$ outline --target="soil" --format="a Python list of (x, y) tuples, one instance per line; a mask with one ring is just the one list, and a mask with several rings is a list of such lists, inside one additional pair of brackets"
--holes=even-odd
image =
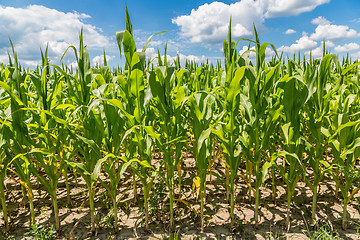
[[(176, 201), (175, 216), (175, 238), (180, 239), (307, 239), (311, 233), (321, 228), (325, 228), (341, 239), (360, 239), (360, 197), (359, 192), (348, 206), (348, 229), (344, 232), (341, 227), (342, 211), (342, 203), (340, 197), (335, 196), (335, 183), (328, 175), (320, 184), (317, 210), (318, 222), (312, 227), (311, 218), (312, 192), (303, 182), (299, 182), (295, 191), (291, 212), (291, 226), (289, 232), (285, 230), (286, 207), (286, 186), (280, 176), (276, 175), (276, 188), (277, 192), (276, 203), (272, 200), (272, 187), (271, 178), (267, 179), (261, 190), (260, 219), (260, 226), (256, 229), (254, 225), (254, 198), (249, 196), (248, 187), (240, 176), (236, 182), (236, 204), (235, 208), (236, 226), (234, 230), (230, 232), (229, 204), (226, 198), (226, 191), (222, 182), (213, 175), (208, 177), (207, 186), (205, 212), (208, 216), (204, 233), (200, 233), (200, 219), (196, 213), (200, 208), (200, 201), (193, 192), (193, 179), (196, 175), (196, 169), (193, 158), (184, 159), (184, 165), (182, 169), (182, 178), (181, 191), (176, 190), (176, 198), (181, 200)], [(67, 198), (64, 178), (59, 182), (58, 195), (61, 223), (61, 232), (57, 235), (56, 239), (168, 239), (169, 208), (168, 198), (163, 180), (155, 180), (150, 201), (151, 233), (145, 230), (143, 207), (143, 197), (139, 180), (137, 186), (137, 201), (135, 202), (133, 188), (128, 188), (132, 181), (131, 175), (127, 174), (122, 182), (118, 197), (121, 198), (118, 205), (119, 227), (119, 233), (114, 233), (110, 208), (111, 202), (102, 186), (97, 184), (95, 204), (96, 204), (97, 232), (93, 237), (90, 230), (90, 217), (86, 184), (81, 179), (80, 175), (77, 175), (78, 182), (76, 186), (73, 174), (69, 174), (69, 180), (71, 191), (71, 205), (67, 206)], [(21, 189), (18, 184), (6, 179), (6, 195), (11, 224), (11, 231), (8, 236), (18, 239), (24, 239), (23, 234), (29, 231), (29, 213), (28, 206), (23, 206), (21, 202), (22, 198)], [(51, 198), (42, 186), (38, 187), (35, 178), (33, 184), (34, 200), (37, 223), (47, 226), (54, 225)], [(224, 175), (222, 166), (218, 165), (214, 170), (220, 175)], [(4, 230), (3, 216), (0, 213), (0, 227)], [(0, 239), (7, 239), (4, 232)], [(102, 176), (105, 181), (107, 176)]]

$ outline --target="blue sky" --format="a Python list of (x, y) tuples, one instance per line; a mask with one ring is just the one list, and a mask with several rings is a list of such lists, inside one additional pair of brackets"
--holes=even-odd
[[(147, 51), (147, 56), (153, 59), (158, 49), (163, 55), (165, 46), (167, 42), (169, 59), (179, 54), (182, 60), (186, 59), (193, 59), (200, 62), (209, 59), (213, 61), (223, 58), (222, 43), (225, 37), (230, 16), (232, 16), (234, 38), (253, 38), (252, 24), (255, 24), (259, 32), (261, 41), (271, 42), (276, 46), (277, 50), (289, 55), (299, 51), (308, 56), (310, 52), (316, 57), (320, 57), (322, 52), (321, 41), (325, 40), (329, 50), (340, 55), (345, 55), (348, 51), (354, 59), (360, 56), (360, 0), (280, 0), (202, 1), (192, 1), (128, 0), (127, 3), (134, 30), (134, 36), (138, 48), (141, 48), (148, 36), (164, 30), (169, 32), (154, 37)], [(10, 48), (8, 37), (13, 41), (21, 62), (25, 66), (33, 67), (40, 62), (40, 47), (44, 48), (48, 42), (51, 62), (58, 65), (63, 52), (70, 45), (77, 46), (80, 29), (84, 28), (85, 43), (89, 48), (93, 66), (102, 62), (102, 53), (105, 48), (109, 64), (115, 66), (123, 63), (119, 56), (115, 38), (116, 31), (125, 29), (125, 0), (106, 0), (102, 1), (94, 0), (51, 1), (37, 0), (0, 0), (0, 62), (7, 62), (7, 52)], [(237, 46), (240, 53), (247, 48), (247, 43), (243, 41)], [(74, 60), (71, 52), (63, 61), (68, 64), (72, 64)], [(270, 56), (274, 53), (269, 48), (266, 53)]]

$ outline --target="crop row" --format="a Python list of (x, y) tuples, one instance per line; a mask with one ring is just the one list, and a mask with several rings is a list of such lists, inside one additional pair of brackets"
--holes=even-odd
[[(358, 64), (345, 57), (340, 63), (338, 56), (326, 53), (325, 47), (322, 59), (286, 58), (276, 52), (274, 45), (260, 42), (254, 27), (255, 40), (247, 40), (256, 47), (238, 56), (235, 42), (231, 38), (231, 22), (229, 26), (229, 36), (224, 42), (225, 66), (204, 63), (186, 62), (182, 68), (178, 57), (172, 64), (158, 54), (156, 68), (151, 62), (146, 60), (145, 51), (150, 41), (150, 37), (141, 51), (137, 50), (132, 34), (131, 22), (127, 14), (127, 29), (116, 33), (120, 53), (125, 56), (125, 68), (109, 69), (104, 53), (104, 66), (91, 67), (88, 49), (84, 45), (81, 31), (79, 47), (70, 46), (64, 55), (69, 51), (74, 51), (78, 67), (74, 69), (65, 66), (50, 65), (46, 50), (41, 52), (42, 64), (32, 71), (21, 67), (14, 49), (7, 65), (2, 65), (0, 75), (0, 196), (4, 221), (8, 230), (7, 202), (4, 182), (8, 175), (22, 186), (23, 198), (28, 198), (31, 224), (36, 223), (31, 178), (36, 177), (50, 195), (53, 203), (56, 230), (60, 230), (60, 224), (57, 193), (59, 179), (65, 178), (69, 198), (68, 171), (77, 171), (86, 183), (91, 217), (91, 230), (95, 232), (94, 207), (94, 193), (99, 182), (111, 198), (114, 215), (114, 228), (118, 230), (117, 193), (125, 172), (129, 171), (142, 184), (146, 229), (149, 228), (149, 199), (154, 178), (161, 172), (169, 194), (170, 231), (174, 229), (174, 189), (181, 186), (181, 163), (185, 149), (191, 150), (197, 171), (193, 181), (200, 199), (201, 231), (204, 229), (204, 203), (206, 195), (206, 179), (215, 159), (224, 159), (224, 177), (216, 175), (224, 184), (230, 203), (231, 228), (234, 228), (235, 185), (240, 166), (245, 166), (243, 177), (255, 199), (255, 227), (259, 224), (258, 210), (261, 199), (261, 189), (270, 171), (273, 182), (275, 174), (279, 175), (285, 183), (287, 192), (287, 205), (286, 228), (290, 227), (291, 203), (298, 181), (304, 181), (313, 193), (312, 206), (312, 218), (316, 220), (316, 214), (319, 185), (327, 174), (336, 182), (336, 191), (340, 191), (343, 202), (343, 226), (345, 230), (347, 206), (359, 189), (360, 121), (359, 116), (360, 96), (359, 92), (360, 82)], [(270, 46), (277, 54), (270, 60), (265, 59), (265, 49)], [(161, 163), (155, 166), (154, 151), (161, 151)], [(249, 56), (252, 51), (257, 55), (252, 61)]]

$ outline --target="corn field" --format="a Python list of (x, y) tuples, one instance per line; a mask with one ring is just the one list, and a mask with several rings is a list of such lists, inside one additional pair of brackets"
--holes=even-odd
[[(279, 202), (278, 187), (279, 181), (286, 191), (286, 214), (282, 225), (287, 231), (291, 230), (294, 195), (301, 182), (312, 192), (311, 207), (304, 217), (316, 222), (318, 213), (319, 186), (328, 180), (334, 182), (336, 187), (332, 190), (333, 200), (342, 203), (342, 229), (346, 229), (349, 222), (347, 208), (357, 197), (360, 186), (359, 158), (360, 154), (360, 79), (358, 62), (328, 53), (325, 44), (322, 59), (304, 58), (299, 54), (290, 58), (278, 53), (272, 44), (261, 43), (254, 27), (254, 40), (240, 39), (249, 43), (249, 50), (239, 56), (236, 42), (231, 38), (231, 20), (228, 37), (224, 42), (224, 62), (213, 64), (188, 61), (181, 63), (179, 56), (173, 63), (159, 53), (155, 63), (146, 58), (145, 52), (152, 36), (146, 42), (142, 49), (135, 45), (130, 19), (127, 13), (126, 30), (115, 33), (120, 52), (125, 59), (125, 66), (111, 69), (107, 65), (104, 51), (104, 65), (91, 67), (88, 48), (83, 44), (83, 35), (81, 30), (79, 46), (70, 46), (63, 56), (72, 54), (76, 57), (77, 67), (50, 64), (47, 55), (48, 49), (41, 51), (42, 64), (33, 70), (22, 68), (13, 46), (8, 65), (0, 65), (0, 190), (2, 227), (5, 232), (15, 229), (7, 207), (13, 200), (7, 187), (10, 183), (21, 192), (21, 198), (16, 203), (28, 208), (29, 226), (36, 223), (35, 191), (40, 188), (45, 190), (51, 200), (53, 213), (51, 221), (58, 232), (62, 229), (58, 203), (59, 182), (65, 183), (67, 207), (72, 208), (71, 188), (80, 181), (87, 196), (85, 205), (89, 206), (90, 228), (94, 235), (98, 228), (96, 217), (97, 194), (101, 191), (106, 198), (108, 210), (112, 212), (112, 224), (115, 232), (123, 228), (118, 212), (122, 194), (133, 192), (132, 204), (141, 204), (141, 216), (144, 229), (151, 231), (152, 216), (148, 204), (156, 192), (153, 185), (161, 183), (166, 192), (167, 220), (166, 227), (171, 234), (177, 229), (176, 210), (181, 207), (189, 209), (199, 221), (198, 230), (203, 233), (207, 226), (208, 183), (217, 180), (222, 190), (217, 192), (225, 202), (229, 217), (226, 226), (232, 231), (238, 227), (239, 217), (236, 213), (240, 192), (253, 208), (253, 227), (259, 228), (264, 189), (270, 189), (273, 203)], [(198, 203), (196, 207), (191, 204), (184, 192), (186, 188), (191, 190)], [(185, 173), (184, 160), (193, 162), (196, 172)], [(273, 48), (276, 53), (270, 60), (264, 54), (267, 47)], [(255, 60), (248, 56), (255, 51)]]

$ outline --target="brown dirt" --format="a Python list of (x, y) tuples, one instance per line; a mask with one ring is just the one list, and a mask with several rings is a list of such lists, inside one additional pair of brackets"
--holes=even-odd
[[(285, 224), (286, 210), (286, 186), (280, 177), (276, 178), (277, 192), (276, 205), (272, 200), (271, 179), (267, 180), (261, 190), (260, 223), (258, 230), (254, 226), (254, 197), (249, 198), (247, 186), (240, 177), (236, 183), (236, 200), (235, 215), (238, 220), (235, 232), (230, 232), (229, 205), (226, 200), (226, 193), (223, 183), (214, 176), (208, 177), (207, 185), (205, 214), (209, 216), (206, 222), (205, 233), (200, 234), (200, 222), (199, 218), (192, 209), (199, 210), (200, 202), (192, 192), (192, 180), (197, 172), (192, 158), (184, 161), (183, 174), (182, 193), (176, 192), (177, 197), (186, 201), (187, 205), (178, 201), (175, 208), (176, 236), (181, 239), (309, 239), (308, 230), (312, 231), (316, 229), (311, 224), (311, 210), (312, 192), (303, 182), (299, 182), (296, 189), (291, 210), (291, 230), (286, 234)], [(156, 193), (151, 200), (151, 217), (152, 221), (150, 225), (151, 233), (145, 232), (141, 185), (138, 182), (138, 202), (134, 203), (133, 189), (126, 191), (131, 181), (130, 174), (128, 174), (126, 180), (122, 182), (118, 198), (123, 195), (118, 207), (119, 225), (120, 232), (116, 234), (112, 228), (109, 208), (111, 204), (105, 193), (105, 189), (98, 184), (96, 194), (96, 212), (98, 221), (98, 230), (95, 236), (91, 236), (87, 191), (85, 184), (78, 175), (78, 187), (75, 186), (73, 174), (70, 178), (72, 206), (67, 206), (65, 184), (63, 179), (59, 182), (58, 197), (62, 229), (57, 239), (70, 239), (70, 231), (74, 239), (166, 239), (169, 220), (166, 189), (161, 181), (155, 181), (153, 189)], [(356, 195), (354, 200), (348, 206), (349, 223), (346, 231), (341, 230), (342, 205), (340, 200), (334, 196), (335, 184), (328, 176), (320, 186), (317, 211), (318, 215), (318, 226), (326, 226), (336, 232), (341, 239), (360, 239), (360, 217), (359, 210), (360, 194)], [(23, 234), (29, 230), (29, 209), (20, 206), (21, 198), (21, 190), (18, 184), (7, 180), (7, 200), (12, 229), (10, 235), (17, 239), (23, 239)], [(49, 225), (54, 223), (50, 197), (41, 185), (38, 189), (35, 179), (33, 183), (35, 201), (36, 219), (39, 224)], [(223, 168), (219, 166), (214, 170), (223, 175)], [(2, 215), (0, 213), (0, 226), (4, 228)], [(3, 235), (0, 239), (6, 239)]]

